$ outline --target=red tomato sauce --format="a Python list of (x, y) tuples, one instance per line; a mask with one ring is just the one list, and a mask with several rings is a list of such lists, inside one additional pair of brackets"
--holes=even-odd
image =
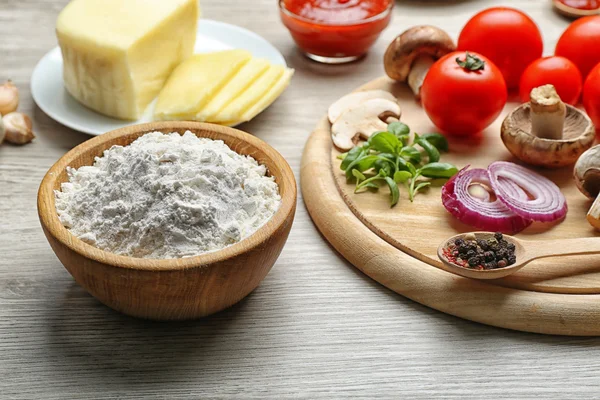
[(359, 56), (365, 53), (376, 40), (380, 33), (389, 24), (391, 17), (390, 9), (393, 4), (393, 0), (280, 0), (281, 17), (283, 22), (290, 31), (294, 40), (301, 49), (308, 53), (325, 57), (340, 57)]
[(560, 0), (560, 2), (569, 7), (582, 10), (592, 10), (599, 9), (600, 7), (600, 0)]

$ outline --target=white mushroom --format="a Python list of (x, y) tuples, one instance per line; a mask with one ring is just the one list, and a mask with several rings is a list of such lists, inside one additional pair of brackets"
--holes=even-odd
[(594, 201), (588, 212), (587, 217), (588, 222), (597, 229), (600, 229), (600, 144), (591, 148), (582, 154), (575, 165), (574, 172), (574, 177), (576, 185), (583, 194)]
[(563, 103), (552, 85), (545, 85), (532, 90), (530, 96), (531, 101), (520, 105), (507, 115), (501, 127), (501, 137), (505, 146), (516, 157), (529, 164), (549, 168), (558, 168), (574, 164), (581, 155), (594, 144), (595, 136), (595, 129), (593, 123), (587, 115), (575, 107)]
[(389, 92), (382, 90), (370, 90), (366, 91), (354, 92), (340, 98), (329, 107), (328, 114), (329, 121), (333, 124), (344, 112), (351, 108), (353, 108), (368, 100), (378, 98), (390, 100), (395, 102), (396, 98)]
[(390, 117), (399, 119), (401, 112), (400, 107), (397, 102), (386, 99), (377, 98), (368, 100), (344, 112), (334, 123), (332, 127), (332, 139), (335, 146), (344, 151), (350, 150), (358, 141), (359, 137), (367, 139), (374, 133), (379, 131), (383, 131), (387, 129), (387, 123), (383, 121)]

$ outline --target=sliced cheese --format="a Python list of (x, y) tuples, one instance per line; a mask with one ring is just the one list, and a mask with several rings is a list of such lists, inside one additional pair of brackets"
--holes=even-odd
[(289, 85), (294, 72), (294, 69), (286, 69), (283, 74), (267, 93), (262, 96), (260, 100), (248, 109), (244, 113), (240, 119), (241, 122), (246, 122), (251, 120), (275, 101)]
[(64, 62), (64, 82), (66, 90), (82, 104), (105, 115), (123, 119), (137, 119), (156, 96), (175, 67), (192, 54), (195, 42), (199, 12), (197, 0), (72, 0), (58, 16), (56, 31)]
[(275, 85), (284, 74), (286, 68), (280, 65), (271, 66), (271, 67), (238, 97), (223, 109), (209, 119), (208, 122), (233, 121), (242, 121), (242, 117), (244, 113), (260, 101), (263, 96)]
[(154, 113), (155, 119), (193, 119), (203, 106), (207, 104), (251, 58), (251, 54), (244, 50), (229, 50), (220, 52), (194, 55), (177, 67), (170, 77), (159, 95)]
[(209, 120), (231, 102), (251, 86), (269, 67), (268, 61), (261, 59), (251, 59), (203, 108), (196, 114), (196, 120), (203, 121)]

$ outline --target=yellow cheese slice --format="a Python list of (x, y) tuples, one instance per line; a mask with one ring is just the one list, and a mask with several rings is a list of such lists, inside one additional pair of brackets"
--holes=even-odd
[(286, 69), (283, 74), (267, 93), (262, 96), (260, 100), (247, 110), (240, 119), (240, 121), (246, 122), (251, 120), (275, 101), (289, 85), (294, 72), (294, 69)]
[(244, 50), (230, 50), (219, 52), (194, 55), (177, 67), (170, 77), (159, 95), (154, 113), (155, 119), (178, 119), (182, 117), (194, 119), (199, 110), (213, 98), (223, 87), (251, 58), (251, 54)]
[(205, 121), (210, 119), (236, 98), (242, 94), (246, 90), (269, 68), (269, 62), (263, 59), (251, 59), (205, 106), (200, 109), (196, 116), (196, 120), (201, 121)]
[(238, 97), (223, 109), (209, 119), (208, 122), (229, 121), (241, 121), (244, 113), (260, 101), (260, 100), (279, 80), (283, 75), (286, 68), (280, 65), (272, 66)]
[(57, 21), (56, 30), (64, 61), (63, 73), (66, 90), (82, 104), (105, 115), (123, 119), (138, 119), (146, 107), (156, 96), (175, 67), (192, 54), (195, 42), (199, 12), (197, 0), (72, 0), (60, 14)]

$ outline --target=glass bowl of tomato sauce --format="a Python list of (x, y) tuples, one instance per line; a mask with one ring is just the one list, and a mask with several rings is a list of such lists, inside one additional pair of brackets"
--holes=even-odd
[(279, 0), (280, 15), (283, 23), (287, 27), (298, 47), (311, 59), (322, 63), (335, 64), (350, 62), (358, 59), (364, 56), (390, 22), (394, 0)]

